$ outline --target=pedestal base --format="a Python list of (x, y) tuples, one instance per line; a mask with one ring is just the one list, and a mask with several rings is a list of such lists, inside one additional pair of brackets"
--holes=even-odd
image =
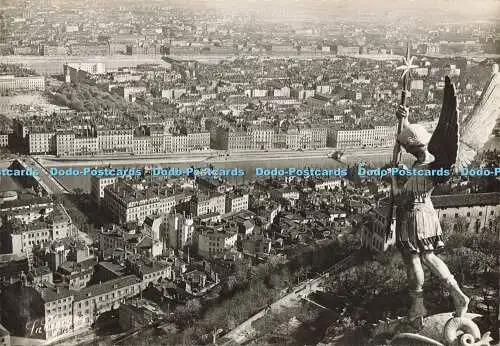
[(468, 313), (463, 317), (458, 318), (454, 317), (452, 313), (444, 313), (426, 317), (423, 321), (423, 325), (421, 329), (415, 330), (404, 318), (398, 321), (392, 330), (395, 332), (390, 344), (392, 346), (491, 346), (491, 338), (488, 333), (481, 335), (479, 328), (473, 320), (481, 316), (477, 314)]

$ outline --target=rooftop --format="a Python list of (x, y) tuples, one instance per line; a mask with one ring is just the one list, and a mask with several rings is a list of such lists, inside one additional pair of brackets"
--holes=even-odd
[(97, 264), (100, 266), (101, 266), (107, 270), (117, 275), (117, 276), (121, 276), (125, 268), (122, 266), (118, 264), (112, 263), (114, 262), (105, 261), (101, 261)]
[(111, 191), (120, 196), (127, 203), (138, 201), (143, 201), (155, 198), (166, 198), (173, 197), (177, 194), (182, 193), (177, 188), (168, 184), (161, 182), (154, 183), (147, 185), (133, 185), (120, 180), (114, 184), (108, 186), (105, 190)]
[(87, 270), (91, 268), (96, 264), (97, 264), (97, 261), (93, 259), (88, 259), (78, 263), (73, 261), (67, 261), (63, 263), (58, 268), (62, 271), (70, 274), (75, 272), (79, 272), (83, 270)]
[(129, 275), (122, 277), (118, 278), (98, 284), (93, 285), (83, 289), (75, 293), (75, 301), (78, 301), (108, 293), (115, 290), (141, 283), (141, 280), (134, 275)]
[(45, 266), (42, 267), (36, 268), (35, 268), (32, 270), (31, 270), (30, 274), (34, 277), (46, 275), (51, 274), (51, 271), (49, 267)]
[(39, 205), (53, 204), (53, 203), (50, 197), (40, 197), (30, 194), (18, 194), (18, 199), (13, 201), (7, 201), (3, 203), (0, 208), (0, 211), (8, 210), (9, 209), (28, 208)]
[(72, 295), (71, 291), (67, 288), (62, 286), (51, 286), (47, 287), (39, 288), (39, 291), (42, 297), (45, 302), (50, 302), (65, 298), (72, 296)]
[(167, 268), (167, 266), (163, 264), (156, 261), (147, 261), (143, 259), (139, 258), (135, 259), (130, 259), (131, 264), (139, 267), (139, 271), (143, 274), (147, 274), (163, 270)]
[(484, 206), (487, 205), (498, 206), (500, 203), (500, 193), (496, 192), (491, 193), (483, 193), (465, 194), (447, 195), (431, 196), (434, 207), (440, 209), (456, 207)]
[(24, 254), (0, 254), (0, 264), (3, 263), (7, 263), (16, 261), (20, 261), (27, 260), (27, 256)]
[[(17, 218), (11, 219), (8, 224), (13, 234), (19, 234), (23, 232), (40, 230), (44, 230), (52, 228), (54, 224), (65, 223), (65, 222), (70, 223), (71, 219), (66, 212), (64, 208), (60, 205), (56, 205), (53, 210), (46, 214), (41, 213), (39, 218), (28, 223), (27, 224)], [(17, 214), (23, 214), (22, 212)]]

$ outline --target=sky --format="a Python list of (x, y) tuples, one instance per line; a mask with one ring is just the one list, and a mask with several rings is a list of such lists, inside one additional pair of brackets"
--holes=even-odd
[[(261, 9), (263, 11), (270, 9), (292, 12), (321, 12), (326, 15), (330, 12), (355, 12), (359, 10), (368, 10), (377, 12), (381, 12), (395, 10), (408, 10), (424, 14), (430, 11), (448, 13), (461, 13), (465, 15), (482, 16), (493, 18), (500, 19), (500, 0), (185, 0), (181, 2), (190, 7), (198, 7), (201, 3), (205, 7), (219, 10), (239, 12), (240, 11)], [(164, 0), (163, 3), (169, 3), (169, 0)]]
[[(475, 17), (487, 19), (494, 19), (500, 20), (500, 0), (197, 0), (203, 1), (206, 6), (217, 10), (240, 12), (242, 11), (259, 9), (265, 15), (267, 10), (291, 14), (302, 13), (309, 13), (320, 14), (326, 17), (330, 14), (333, 16), (337, 14), (351, 14), (361, 10), (371, 11), (382, 14), (388, 11), (402, 11), (413, 12), (417, 15), (425, 16), (430, 13), (444, 15), (443, 20), (447, 20), (457, 15), (460, 17)], [(185, 0), (185, 3), (189, 3), (193, 0)]]
[[(109, 4), (125, 7), (129, 4), (148, 6), (159, 6), (180, 5), (190, 8), (208, 8), (227, 13), (239, 13), (247, 11), (260, 11), (263, 15), (280, 13), (284, 16), (291, 16), (299, 14), (319, 14), (326, 17), (330, 15), (355, 13), (360, 10), (374, 11), (382, 14), (388, 11), (395, 11), (407, 10), (425, 16), (431, 13), (444, 13), (443, 21), (456, 15), (500, 20), (500, 0), (149, 0), (143, 3), (132, 0), (90, 0), (95, 4), (105, 6)], [(86, 0), (0, 0), (9, 3), (24, 3), (28, 1), (36, 2), (41, 1), (70, 6)]]

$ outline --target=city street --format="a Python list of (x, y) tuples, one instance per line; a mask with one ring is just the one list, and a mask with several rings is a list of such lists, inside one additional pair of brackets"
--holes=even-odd
[(260, 311), (222, 337), (225, 339), (231, 339), (222, 345), (229, 345), (235, 343), (241, 345), (251, 340), (255, 333), (255, 331), (252, 326), (253, 322), (261, 318), (270, 312), (274, 312), (278, 313), (284, 309), (299, 305), (302, 298), (305, 298), (314, 292), (322, 289), (321, 285), (328, 279), (331, 274), (340, 272), (353, 265), (356, 261), (357, 254), (355, 253), (337, 263), (320, 275), (314, 278), (301, 283), (293, 287), (291, 292), (273, 303), (267, 308)]

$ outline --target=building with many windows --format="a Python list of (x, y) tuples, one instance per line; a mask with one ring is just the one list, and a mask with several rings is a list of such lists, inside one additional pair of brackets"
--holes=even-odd
[(237, 212), (243, 210), (248, 210), (249, 202), (249, 196), (247, 193), (243, 193), (238, 191), (230, 191), (226, 196), (226, 213), (233, 212)]
[(171, 138), (171, 146), (170, 148), (171, 152), (184, 152), (188, 151), (189, 146), (188, 145), (189, 139), (188, 141), (188, 136), (182, 135), (172, 135)]
[(90, 136), (84, 133), (80, 133), (75, 135), (74, 142), (74, 155), (83, 155), (81, 156), (90, 155), (95, 155), (99, 153), (98, 149), (99, 145), (98, 138), (94, 136)]
[(33, 248), (46, 242), (65, 238), (72, 234), (74, 227), (70, 217), (62, 205), (56, 204), (54, 206), (15, 210), (11, 210), (6, 216), (2, 228), (1, 236), (4, 249), (9, 253), (21, 255), (25, 254), (31, 262), (33, 255)]
[(247, 129), (251, 139), (251, 149), (255, 149), (259, 150), (270, 149), (272, 148), (273, 139), (274, 135), (274, 129), (269, 126), (252, 126)]
[[(127, 299), (138, 295), (144, 288), (146, 283), (134, 275), (129, 275), (86, 287), (78, 291), (74, 291), (62, 286), (55, 286), (50, 284), (39, 286), (33, 286), (27, 285), (21, 281), (7, 287), (0, 295), (0, 317), (8, 330), (15, 331), (16, 335), (24, 335), (24, 337), (52, 342), (60, 338), (68, 337), (74, 332), (88, 330), (102, 313), (118, 308)], [(26, 306), (19, 304), (12, 304), (13, 301), (24, 301), (31, 302)]]
[(163, 264), (157, 261), (150, 260), (146, 260), (137, 256), (131, 256), (126, 259), (125, 265), (128, 271), (132, 273), (142, 280), (144, 287), (151, 283), (156, 284), (160, 283), (164, 280), (168, 279), (169, 280), (173, 279), (172, 273), (172, 269), (171, 265)]
[(116, 221), (120, 223), (138, 221), (143, 221), (147, 216), (168, 214), (176, 204), (176, 195), (181, 194), (164, 184), (160, 184), (145, 186), (138, 184), (131, 184), (118, 179), (115, 183), (104, 188), (104, 196), (102, 200), (102, 205), (110, 211)]
[(125, 259), (130, 255), (142, 255), (148, 258), (153, 258), (153, 237), (146, 232), (145, 228), (134, 223), (130, 223), (120, 226), (113, 224), (106, 228), (103, 227), (99, 233), (100, 250), (104, 258), (112, 257), (119, 253), (122, 254)]
[(216, 130), (216, 135), (212, 139), (212, 147), (216, 149), (229, 150), (247, 150), (251, 149), (251, 135), (244, 130), (239, 130), (231, 128), (225, 127), (218, 127)]
[(56, 143), (56, 155), (59, 156), (74, 156), (75, 154), (75, 134), (72, 132), (60, 132), (62, 133), (57, 133), (55, 137)]
[(338, 130), (334, 131), (333, 135), (330, 142), (331, 146), (342, 149), (353, 148), (376, 147), (383, 147), (392, 146), (394, 143), (394, 138), (396, 129), (392, 126), (376, 126), (373, 128), (368, 129)]
[(496, 230), (498, 226), (498, 220), (500, 216), (500, 193), (479, 193), (475, 194), (436, 196), (432, 197), (433, 204), (436, 209), (440, 220), (443, 225), (451, 227), (456, 231), (463, 231), (480, 232), (485, 229), (492, 231)]
[(122, 128), (120, 129), (99, 129), (96, 131), (98, 146), (98, 153), (129, 153), (133, 152), (133, 146), (134, 130), (130, 128)]
[(395, 223), (392, 224), (390, 230), (388, 229), (389, 219), (391, 205), (385, 205), (371, 210), (367, 213), (367, 218), (362, 227), (361, 240), (363, 246), (377, 252), (383, 252), (395, 244)]
[(210, 147), (210, 133), (208, 132), (191, 132), (193, 133), (188, 133), (187, 138), (188, 136), (187, 147), (188, 145), (188, 150), (198, 150), (209, 149)]
[(27, 136), (28, 142), (28, 149), (30, 154), (47, 154), (56, 152), (56, 136), (55, 132), (41, 130), (39, 131), (30, 132)]
[(226, 195), (219, 193), (214, 193), (212, 194), (198, 194), (193, 197), (190, 202), (191, 204), (191, 212), (193, 216), (197, 216), (214, 213), (224, 214), (226, 210)]
[(87, 287), (74, 294), (72, 308), (72, 316), (73, 330), (85, 329), (91, 326), (102, 313), (113, 309), (117, 309), (126, 299), (139, 294), (142, 289), (143, 285), (142, 281), (135, 275), (128, 275), (98, 284)]
[(115, 184), (118, 178), (116, 177), (107, 177), (91, 176), (90, 180), (91, 182), (91, 196), (94, 201), (99, 205), (100, 205), (102, 200), (104, 197), (104, 188), (110, 185)]
[(138, 135), (136, 134), (133, 139), (133, 154), (136, 155), (146, 155), (151, 153), (152, 151), (152, 144), (151, 137), (146, 135)]
[(235, 247), (238, 236), (238, 230), (237, 226), (231, 227), (227, 225), (217, 225), (215, 226), (209, 226), (201, 227), (196, 230), (198, 234), (198, 253), (202, 256), (210, 256), (222, 253)]
[(41, 76), (18, 77), (11, 75), (0, 75), (0, 91), (15, 90), (45, 90), (45, 78)]
[(183, 215), (184, 214), (171, 213), (167, 218), (166, 226), (166, 230), (168, 242), (168, 246), (174, 249), (183, 249), (185, 246), (193, 244), (193, 236), (195, 227), (194, 222), (192, 217)]
[(4, 148), (9, 146), (9, 134), (4, 133), (0, 133), (0, 148)]

